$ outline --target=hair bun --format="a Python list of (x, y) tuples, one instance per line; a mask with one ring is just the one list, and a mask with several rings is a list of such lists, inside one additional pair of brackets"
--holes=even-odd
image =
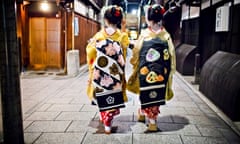
[(151, 20), (155, 22), (160, 22), (162, 19), (165, 12), (165, 11), (164, 7), (158, 4), (155, 4), (151, 6), (148, 8), (148, 15), (147, 13), (148, 17), (148, 20)]
[(123, 12), (121, 8), (121, 7), (115, 5), (111, 5), (111, 6), (106, 7), (106, 9), (104, 13), (104, 19), (108, 20), (109, 23), (114, 24), (121, 24), (121, 23), (123, 16)]

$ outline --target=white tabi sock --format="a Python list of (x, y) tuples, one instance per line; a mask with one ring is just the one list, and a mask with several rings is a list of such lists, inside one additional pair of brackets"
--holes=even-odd
[(110, 132), (111, 131), (111, 127), (107, 126), (105, 126), (105, 131)]
[(152, 119), (149, 119), (149, 122), (152, 124), (156, 124), (156, 120)]

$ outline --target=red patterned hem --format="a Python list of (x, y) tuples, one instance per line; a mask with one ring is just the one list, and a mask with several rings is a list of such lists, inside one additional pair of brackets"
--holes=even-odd
[(160, 112), (159, 108), (161, 107), (159, 106), (154, 106), (150, 107), (142, 109), (142, 110), (148, 118), (156, 120), (158, 116), (158, 115)]
[(120, 110), (118, 109), (110, 111), (104, 111), (100, 112), (102, 122), (103, 122), (105, 126), (111, 126), (111, 124), (113, 117), (119, 114), (120, 114)]

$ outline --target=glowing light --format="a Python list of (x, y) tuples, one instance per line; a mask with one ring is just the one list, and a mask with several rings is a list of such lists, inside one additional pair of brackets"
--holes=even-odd
[(137, 9), (132, 9), (131, 14), (136, 15), (137, 13)]
[(30, 3), (31, 2), (27, 1), (24, 0), (23, 3), (24, 6), (30, 4)]
[(43, 11), (49, 11), (50, 9), (50, 7), (48, 3), (46, 2), (44, 2), (40, 4), (40, 9)]

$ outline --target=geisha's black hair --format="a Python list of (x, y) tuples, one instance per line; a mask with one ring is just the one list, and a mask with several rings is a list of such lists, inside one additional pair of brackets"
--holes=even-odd
[(110, 6), (106, 8), (104, 15), (104, 19), (106, 19), (110, 24), (114, 24), (117, 25), (121, 24), (123, 17), (123, 15), (122, 8), (118, 6), (113, 5), (115, 6)]
[(156, 23), (160, 22), (163, 18), (163, 16), (165, 12), (164, 6), (163, 8), (162, 6), (158, 4), (153, 4), (155, 5), (150, 6), (147, 11), (147, 17), (149, 21), (154, 21), (152, 22)]

